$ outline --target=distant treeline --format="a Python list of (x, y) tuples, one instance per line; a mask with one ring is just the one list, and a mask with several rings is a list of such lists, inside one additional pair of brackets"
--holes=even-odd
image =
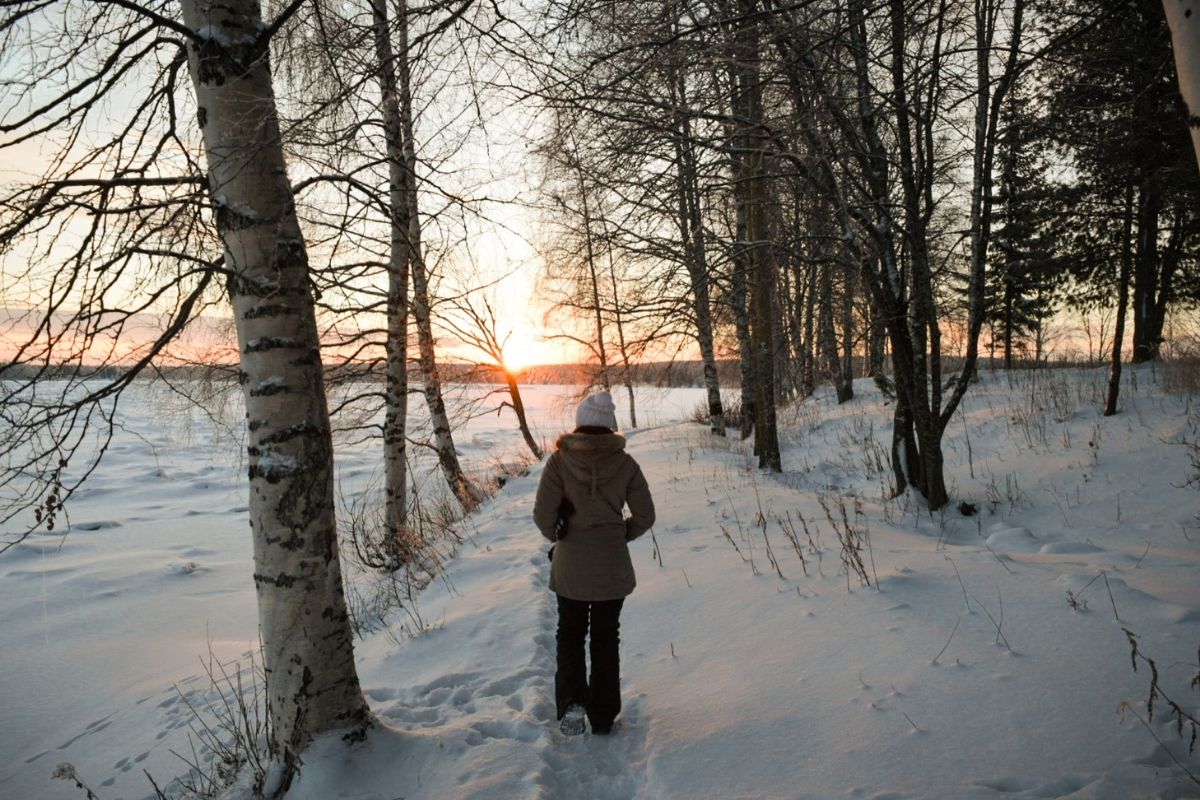
[[(41, 366), (23, 363), (0, 365), (0, 380), (22, 381), (39, 380), (113, 380), (125, 374), (127, 368), (119, 366), (57, 365)], [(702, 362), (698, 361), (659, 362), (631, 365), (628, 376), (634, 384), (670, 388), (703, 386)], [(521, 385), (600, 385), (599, 366), (588, 364), (554, 364), (528, 367), (515, 374)], [(237, 381), (239, 368), (231, 364), (165, 366), (144, 370), (139, 380), (162, 378), (172, 380)], [(442, 379), (446, 382), (504, 384), (505, 372), (497, 367), (454, 362), (438, 364)], [(384, 380), (380, 368), (359, 364), (332, 364), (325, 367), (326, 380), (331, 385), (368, 380)], [(724, 386), (738, 386), (738, 361), (717, 361), (719, 381)], [(614, 384), (624, 383), (624, 368), (610, 370), (610, 381)], [(415, 363), (409, 367), (414, 380), (419, 380), (419, 369)]]
[[(704, 386), (702, 361), (655, 362), (630, 365), (629, 378), (634, 385), (649, 385), (667, 388)], [(523, 384), (557, 384), (578, 385), (601, 384), (598, 365), (590, 364), (535, 365), (516, 374), (518, 381)], [(737, 387), (739, 378), (739, 363), (734, 360), (719, 360), (717, 364), (718, 378), (722, 386)], [(625, 381), (623, 368), (612, 368), (610, 372), (610, 383), (622, 385)], [(493, 369), (486, 382), (503, 382), (503, 374), (498, 370)]]

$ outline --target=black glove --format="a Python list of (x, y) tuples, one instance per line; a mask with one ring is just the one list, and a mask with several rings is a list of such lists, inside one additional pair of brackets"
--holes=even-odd
[(576, 510), (570, 500), (564, 496), (558, 509), (554, 531), (556, 540), (561, 540), (566, 538), (568, 531), (568, 527), (569, 517), (573, 515)]

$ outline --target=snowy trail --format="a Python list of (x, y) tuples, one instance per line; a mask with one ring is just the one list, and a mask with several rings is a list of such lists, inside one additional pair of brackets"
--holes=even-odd
[[(536, 475), (520, 479), (479, 514), (473, 541), (448, 569), (449, 584), (432, 587), (420, 601), (434, 628), (400, 646), (370, 640), (359, 650), (365, 687), (382, 729), (372, 733), (366, 752), (358, 754), (371, 768), (352, 770), (304, 770), (289, 800), (344, 798), (380, 800), (396, 796), (548, 800), (570, 797), (616, 800), (644, 797), (644, 699), (626, 690), (626, 703), (617, 732), (612, 737), (563, 737), (555, 720), (553, 694), (556, 611), (547, 584), (549, 571), (544, 543), (531, 526), (528, 501)], [(375, 746), (385, 747), (393, 737), (400, 737), (394, 747), (406, 757), (381, 765), (370, 754)], [(322, 746), (337, 750), (337, 742), (321, 742), (314, 760), (323, 761)]]
[(534, 639), (537, 647), (537, 660), (546, 678), (544, 701), (549, 713), (544, 721), (552, 731), (543, 743), (543, 767), (538, 776), (538, 800), (573, 797), (600, 800), (630, 800), (644, 796), (645, 777), (639, 770), (644, 764), (645, 721), (642, 712), (647, 699), (643, 696), (630, 697), (627, 681), (623, 681), (624, 706), (621, 715), (621, 721), (611, 736), (599, 738), (588, 733), (580, 737), (565, 737), (555, 733), (553, 686), (555, 667), (555, 630), (557, 615), (552, 596), (546, 589), (549, 577), (549, 566), (544, 558), (535, 558), (536, 568), (531, 578), (531, 587), (538, 597), (540, 627)]

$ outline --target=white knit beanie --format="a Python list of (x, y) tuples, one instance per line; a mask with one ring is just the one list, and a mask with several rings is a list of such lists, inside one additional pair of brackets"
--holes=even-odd
[(575, 420), (577, 427), (591, 426), (604, 427), (614, 431), (618, 430), (615, 412), (615, 405), (609, 392), (601, 391), (585, 398), (576, 409)]

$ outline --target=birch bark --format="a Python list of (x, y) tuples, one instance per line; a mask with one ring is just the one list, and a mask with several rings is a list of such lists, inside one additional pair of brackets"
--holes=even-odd
[(1188, 123), (1195, 151), (1200, 161), (1200, 0), (1163, 0), (1163, 6), (1170, 30), (1176, 68), (1181, 94), (1188, 112)]
[(385, 414), (383, 433), (386, 546), (392, 556), (403, 557), (407, 535), (407, 454), (406, 441), (408, 390), (408, 285), (410, 258), (406, 165), (403, 147), (402, 122), (394, 53), (391, 43), (387, 0), (371, 0), (372, 20), (377, 76), (380, 86), (385, 145), (389, 176), (389, 205), (391, 228), (389, 259), (387, 270), (388, 282), (386, 357)]
[(268, 794), (282, 793), (299, 763), (299, 755), (314, 735), (334, 729), (360, 728), (367, 723), (367, 708), (357, 677), (340, 570), (335, 524), (331, 439), (313, 303), (309, 289), (307, 256), (286, 171), (260, 9), (255, 0), (181, 0), (184, 21), (197, 37), (189, 43), (189, 64), (208, 163), (208, 180), (222, 242), (241, 357), (241, 377), (248, 423), (249, 513), (253, 536), (256, 587), (271, 720), (283, 769)]

